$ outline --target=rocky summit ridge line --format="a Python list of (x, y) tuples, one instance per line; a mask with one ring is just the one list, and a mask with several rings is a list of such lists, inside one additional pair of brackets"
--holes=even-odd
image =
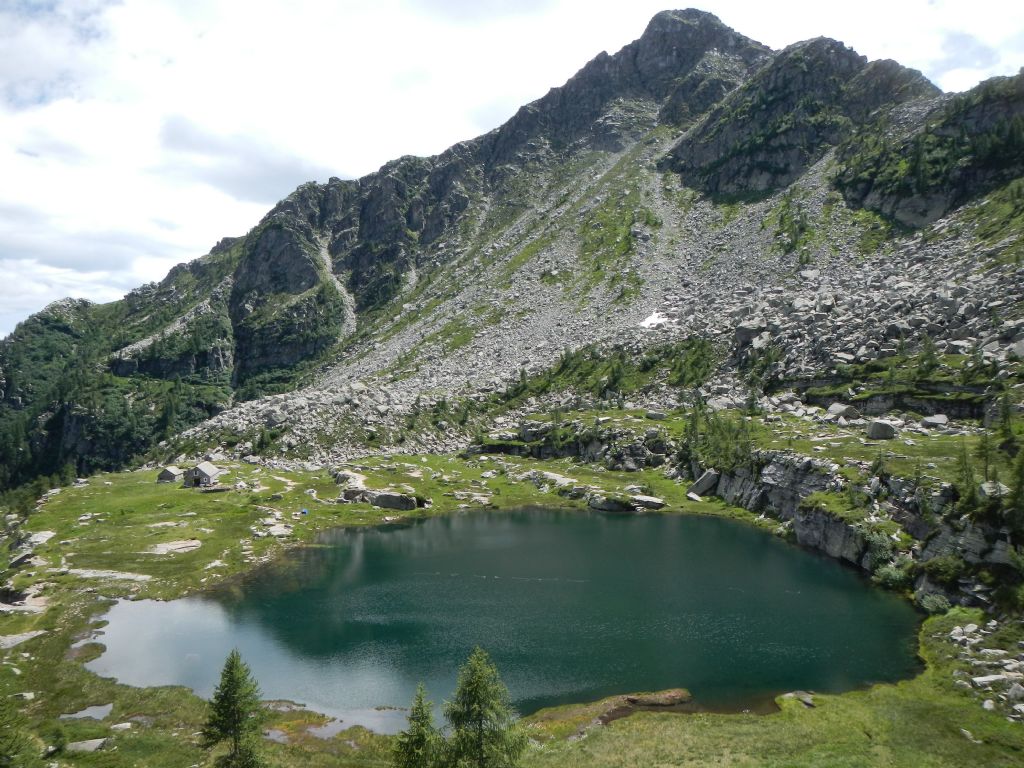
[[(239, 456), (261, 452), (269, 429), (273, 455), (327, 465), (368, 451), (457, 449), (468, 444), (479, 422), (409, 429), (410, 415), (443, 400), (478, 408), (494, 392), (553, 365), (563, 351), (593, 344), (641, 355), (652, 346), (701, 337), (719, 350), (719, 365), (699, 396), (719, 407), (744, 401), (737, 374), (757, 363), (775, 383), (829, 378), (840, 364), (864, 364), (928, 342), (942, 351), (975, 351), (986, 364), (1024, 354), (1021, 253), (1024, 152), (1024, 76), (995, 78), (962, 95), (944, 95), (919, 73), (891, 61), (870, 62), (837, 41), (819, 38), (774, 51), (730, 29), (709, 13), (691, 10), (658, 13), (640, 38), (613, 55), (602, 52), (564, 85), (520, 109), (505, 125), (429, 158), (403, 157), (360, 179), (305, 184), (279, 203), (244, 237), (223, 239), (210, 253), (108, 305), (65, 299), (26, 320), (0, 344), (0, 490), (72, 466), (78, 473), (120, 466), (161, 444), (169, 454), (230, 443)], [(642, 394), (649, 404), (668, 409), (694, 396), (667, 385)]]

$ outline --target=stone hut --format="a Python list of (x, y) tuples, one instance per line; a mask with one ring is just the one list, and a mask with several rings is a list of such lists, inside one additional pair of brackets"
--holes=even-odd
[(157, 480), (158, 483), (170, 483), (182, 481), (185, 471), (173, 465), (168, 465), (162, 469), (158, 475)]
[(219, 477), (226, 471), (205, 460), (184, 473), (184, 487), (193, 488), (211, 487), (217, 485)]

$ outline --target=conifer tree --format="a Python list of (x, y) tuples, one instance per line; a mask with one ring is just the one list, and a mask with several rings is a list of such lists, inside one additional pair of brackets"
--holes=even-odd
[(957, 468), (957, 488), (960, 498), (960, 505), (963, 510), (970, 511), (977, 507), (978, 495), (973, 469), (970, 460), (965, 442), (961, 442)]
[(986, 482), (990, 480), (990, 471), (994, 455), (995, 449), (990, 433), (986, 430), (981, 435), (975, 449), (975, 456), (982, 462), (982, 473), (983, 477)]
[(926, 378), (935, 371), (939, 364), (939, 359), (937, 349), (935, 343), (929, 335), (924, 335), (917, 361), (917, 377), (920, 379)]
[(220, 680), (210, 704), (210, 712), (202, 733), (203, 745), (208, 748), (226, 740), (230, 742), (229, 753), (218, 760), (217, 764), (226, 768), (257, 768), (263, 765), (250, 738), (259, 732), (262, 718), (262, 708), (258, 683), (253, 677), (247, 664), (243, 662), (237, 649), (233, 649), (228, 656), (223, 667)]
[(1015, 438), (1013, 430), (1013, 408), (1009, 396), (1009, 392), (1004, 390), (1000, 398), (998, 415), (1000, 436), (1006, 441), (1013, 443)]
[(14, 700), (6, 696), (0, 695), (0, 768), (33, 768), (41, 763), (33, 753), (24, 720), (16, 707)]
[(527, 743), (526, 735), (516, 720), (516, 714), (511, 705), (508, 690), (500, 679), (497, 669), (485, 651), (477, 646), (459, 672), (457, 686), (453, 700), (445, 704), (445, 715), (452, 729), (448, 745), (445, 765), (454, 768), (510, 768), (516, 764)]
[(397, 735), (393, 753), (393, 767), (398, 768), (432, 768), (438, 765), (443, 744), (440, 734), (433, 724), (433, 705), (426, 697), (425, 687), (421, 683), (418, 687), (408, 719), (408, 728)]
[(1018, 452), (1012, 469), (1011, 488), (1006, 515), (1011, 529), (1018, 534), (1024, 534), (1024, 449)]

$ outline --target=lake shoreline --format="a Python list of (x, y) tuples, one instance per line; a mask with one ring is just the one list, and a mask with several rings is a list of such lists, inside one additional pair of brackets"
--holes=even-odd
[[(389, 512), (358, 505), (311, 506), (311, 517), (320, 528), (298, 530), (294, 541), (274, 542), (272, 549), (257, 549), (255, 558), (249, 562), (225, 558), (226, 568), (212, 572), (203, 570), (203, 565), (220, 550), (209, 550), (207, 542), (199, 552), (177, 556), (167, 563), (174, 568), (157, 581), (141, 584), (92, 581), (72, 575), (53, 576), (36, 566), (34, 577), (19, 580), (17, 587), (24, 589), (44, 580), (52, 584), (45, 590), (50, 599), (49, 611), (41, 615), (0, 617), (6, 634), (41, 628), (50, 632), (26, 645), (34, 660), (23, 665), (27, 673), (13, 691), (28, 689), (37, 691), (37, 699), (30, 709), (33, 718), (45, 721), (62, 713), (76, 711), (89, 706), (115, 702), (109, 722), (120, 722), (126, 718), (141, 718), (153, 741), (143, 762), (163, 768), (161, 743), (176, 753), (186, 752), (194, 763), (203, 757), (196, 745), (182, 742), (172, 731), (194, 731), (205, 711), (205, 702), (185, 688), (136, 688), (120, 685), (87, 672), (83, 665), (95, 650), (85, 645), (64, 660), (71, 645), (96, 627), (95, 620), (110, 605), (109, 597), (135, 599), (145, 594), (161, 601), (202, 593), (216, 584), (227, 585), (298, 547), (319, 546), (312, 540), (319, 530), (379, 524)], [(914, 691), (931, 690), (937, 669), (947, 669), (946, 664), (925, 653), (930, 618), (916, 631), (924, 666), (914, 677), (896, 685), (883, 684), (835, 695), (815, 696), (816, 710), (807, 709), (798, 702), (794, 705), (810, 713), (820, 711), (822, 701), (827, 708), (841, 701), (844, 708), (859, 707), (866, 696), (870, 700), (900, 695), (905, 686)], [(660, 514), (723, 517), (741, 520), (753, 527), (772, 532), (789, 543), (794, 543), (779, 531), (777, 521), (764, 519), (741, 508), (730, 508), (718, 501), (688, 504), (679, 496), (670, 505), (677, 508)], [(582, 502), (537, 492), (534, 488), (512, 483), (500, 485), (501, 494), (494, 494), (492, 507), (510, 510), (526, 504), (541, 504), (575, 510), (586, 509)], [(346, 732), (343, 738), (296, 747), (313, 755), (327, 750), (340, 755), (355, 749), (344, 744), (353, 742), (363, 755), (386, 755), (390, 741), (357, 728)], [(559, 707), (558, 719), (548, 719), (534, 727), (543, 743), (556, 743), (571, 736), (582, 723), (573, 722), (572, 714)], [(694, 713), (690, 720), (705, 733), (732, 730), (731, 722), (747, 722), (745, 714)], [(296, 713), (274, 713), (274, 723), (287, 731), (302, 732), (307, 725), (323, 724), (326, 718), (307, 711)], [(73, 522), (77, 515), (61, 511), (35, 519), (33, 528), (58, 530), (56, 541), (76, 536), (58, 519)], [(108, 734), (106, 723), (93, 723), (87, 720), (68, 723), (65, 728), (68, 738), (76, 740)], [(780, 716), (766, 719), (778, 723), (761, 737), (772, 743), (785, 736), (791, 706), (779, 696)], [(105, 477), (112, 479), (114, 497), (123, 505), (133, 504), (119, 489), (126, 483), (137, 484), (138, 472), (110, 476), (99, 476), (91, 481), (97, 487)], [(644, 471), (620, 478), (615, 473), (602, 473), (590, 482), (645, 482), (649, 473)], [(455, 504), (438, 495), (439, 502), (425, 515), (410, 518), (414, 521), (456, 511)], [(626, 722), (648, 723), (664, 714), (641, 712), (635, 716), (613, 722), (607, 732), (615, 732)], [(429, 457), (430, 465), (447, 472), (450, 465), (462, 469), (465, 463), (449, 458)], [(944, 705), (962, 711), (951, 687), (939, 696)], [(166, 518), (167, 513), (154, 511), (148, 518), (143, 517), (137, 525)], [(129, 570), (114, 557), (103, 561), (109, 568)], [(978, 705), (973, 703), (960, 717), (969, 724)], [(293, 766), (286, 754), (275, 752), (275, 758), (281, 765)], [(68, 692), (57, 702), (46, 694), (57, 689)], [(200, 564), (181, 570), (176, 564), (196, 561)], [(530, 766), (542, 764), (539, 757), (527, 761)], [(664, 488), (657, 488), (659, 494), (671, 500)], [(208, 583), (200, 583), (200, 577), (210, 576)], [(972, 732), (984, 731), (975, 723)], [(280, 469), (278, 474), (294, 476)], [(829, 557), (812, 549), (817, 556)], [(631, 733), (638, 726), (628, 726)], [(293, 478), (301, 483), (301, 475)]]

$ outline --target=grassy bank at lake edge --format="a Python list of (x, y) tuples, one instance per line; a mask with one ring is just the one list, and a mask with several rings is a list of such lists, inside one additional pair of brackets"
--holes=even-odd
[[(244, 479), (249, 489), (204, 495), (153, 482), (155, 472), (95, 476), (85, 488), (67, 489), (52, 497), (30, 520), (31, 531), (52, 530), (57, 535), (38, 550), (41, 561), (19, 574), (19, 587), (45, 581), (52, 606), (45, 614), (0, 616), (0, 635), (42, 629), (49, 633), (8, 651), (0, 671), (0, 692), (37, 694), (24, 708), (35, 730), (47, 743), (110, 736), (110, 724), (134, 720), (133, 730), (112, 737), (113, 750), (87, 755), (60, 755), (60, 764), (102, 766), (206, 764), (208, 757), (197, 745), (206, 702), (181, 687), (134, 689), (91, 674), (81, 664), (102, 650), (88, 639), (109, 599), (128, 596), (170, 599), (230, 578), (283, 551), (286, 545), (271, 538), (252, 539), (249, 529), (273, 508), (296, 527), (292, 543), (307, 542), (326, 527), (378, 524), (394, 513), (360, 504), (317, 503), (306, 491), (333, 498), (337, 488), (326, 472), (284, 472), (234, 464), (232, 482)], [(955, 765), (967, 755), (985, 755), (979, 764), (1008, 766), (1024, 759), (1024, 729), (981, 710), (976, 701), (953, 688), (949, 663), (938, 657), (931, 636), (945, 619), (932, 619), (921, 632), (922, 653), (929, 667), (915, 680), (841, 695), (817, 697), (814, 711), (787, 700), (773, 716), (640, 714), (591, 731), (580, 741), (565, 739), (592, 718), (586, 707), (541, 713), (526, 720), (538, 745), (529, 751), (523, 765), (910, 765)], [(669, 501), (669, 510), (731, 516), (774, 529), (775, 523), (717, 502), (694, 503), (685, 499), (685, 488), (657, 472), (617, 473), (564, 461), (405, 456), (375, 458), (355, 463), (371, 488), (406, 483), (435, 502), (417, 515), (449, 514), (462, 506), (454, 491), (487, 492), (494, 507), (582, 505), (544, 491), (521, 477), (532, 469), (558, 472), (613, 493), (635, 484)], [(274, 762), (280, 766), (385, 765), (391, 739), (354, 728), (326, 741), (307, 734), (306, 727), (324, 722), (317, 714), (299, 710), (273, 714), (267, 725), (290, 735), (291, 743), (266, 745)], [(95, 580), (60, 572), (66, 566), (147, 574), (149, 581)], [(58, 715), (112, 702), (114, 710), (102, 721), (61, 721), (62, 738), (55, 733)], [(142, 554), (154, 544), (183, 539), (202, 541), (194, 552), (164, 556)], [(909, 737), (903, 749), (902, 731), (926, 732), (934, 727), (941, 730), (934, 749)], [(976, 745), (958, 732), (961, 726), (989, 744)], [(293, 522), (289, 513), (301, 507), (310, 511)], [(242, 540), (251, 541), (252, 555), (243, 555)], [(863, 739), (852, 723), (863, 724)]]

